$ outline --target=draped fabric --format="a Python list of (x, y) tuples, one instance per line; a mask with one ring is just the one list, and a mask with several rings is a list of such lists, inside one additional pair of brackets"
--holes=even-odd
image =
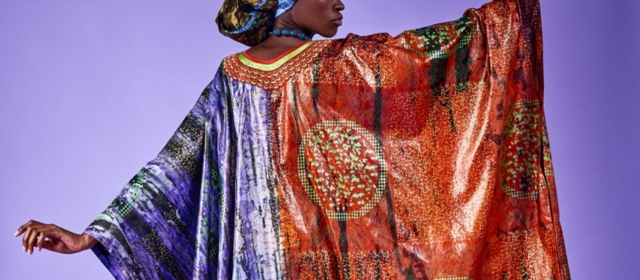
[(118, 279), (570, 279), (558, 208), (557, 197), (543, 106), (543, 70), (540, 13), (538, 0), (496, 0), (477, 9), (468, 9), (460, 19), (406, 31), (394, 37), (384, 33), (365, 36), (350, 34), (345, 38), (307, 42), (272, 60), (263, 62), (244, 52), (225, 57), (215, 77), (161, 152), (137, 173), (102, 214), (84, 231), (100, 241), (91, 249)]

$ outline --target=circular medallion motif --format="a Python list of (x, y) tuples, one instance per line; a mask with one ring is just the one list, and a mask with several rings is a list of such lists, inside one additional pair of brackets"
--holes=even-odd
[(322, 122), (317, 124), (307, 131), (303, 137), (298, 158), (298, 170), (303, 186), (313, 201), (324, 209), (329, 218), (340, 220), (346, 220), (360, 217), (369, 212), (379, 201), (386, 186), (386, 170), (382, 150), (377, 140), (368, 130), (352, 121), (338, 119)]
[(543, 161), (545, 155), (541, 153), (541, 148), (548, 144), (548, 140), (545, 145), (546, 137), (543, 133), (544, 129), (543, 114), (541, 104), (536, 101), (519, 101), (515, 106), (511, 114), (507, 117), (504, 134), (505, 136), (503, 145), (504, 149), (501, 154), (500, 177), (500, 181), (503, 191), (508, 195), (517, 199), (530, 200), (537, 200), (539, 196), (540, 190), (546, 187), (546, 181), (542, 172)]

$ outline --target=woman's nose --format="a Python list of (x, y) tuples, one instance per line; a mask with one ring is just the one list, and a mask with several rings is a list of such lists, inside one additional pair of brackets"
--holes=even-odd
[(345, 7), (341, 0), (338, 0), (335, 6), (335, 10), (337, 11), (341, 11), (345, 9)]

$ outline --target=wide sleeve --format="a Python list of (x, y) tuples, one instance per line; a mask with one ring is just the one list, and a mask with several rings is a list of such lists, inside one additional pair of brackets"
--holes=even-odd
[(144, 166), (124, 187), (111, 204), (83, 231), (99, 241), (92, 250), (113, 275), (117, 279), (189, 279), (207, 274), (209, 269), (205, 264), (215, 258), (218, 229), (215, 223), (219, 220), (220, 206), (215, 201), (219, 187), (218, 160), (215, 149), (210, 149), (218, 144), (217, 139), (218, 131), (212, 122), (216, 122), (215, 116), (222, 105), (218, 103), (220, 93), (214, 79), (204, 90), (178, 128), (158, 155)]
[(386, 40), (385, 45), (398, 64), (409, 65), (418, 71), (424, 70), (427, 75), (423, 75), (424, 81), (420, 86), (434, 92), (436, 96), (446, 92), (447, 86), (457, 85), (456, 93), (467, 88), (464, 85), (486, 70), (496, 79), (515, 79), (512, 85), (521, 87), (529, 97), (543, 100), (542, 31), (539, 0), (495, 0), (476, 8), (470, 8), (458, 19), (409, 30)]
[[(441, 188), (440, 200), (445, 201), (451, 193), (451, 199), (443, 208), (454, 213), (442, 220), (463, 221), (471, 225), (475, 222), (483, 225), (469, 232), (481, 237), (468, 247), (484, 251), (486, 255), (467, 260), (460, 256), (461, 263), (478, 268), (480, 279), (496, 279), (501, 276), (521, 274), (523, 278), (558, 279), (570, 279), (568, 264), (559, 213), (557, 193), (543, 104), (544, 99), (542, 26), (538, 0), (495, 0), (475, 9), (468, 9), (460, 19), (406, 31), (394, 37), (378, 38), (383, 43), (374, 62), (380, 64), (379, 84), (391, 84), (389, 101), (383, 100), (381, 112), (391, 115), (395, 112), (401, 112), (389, 125), (415, 128), (417, 139), (423, 135), (429, 135), (429, 142), (423, 146), (434, 153), (427, 161), (425, 170), (435, 169), (428, 180)], [(459, 200), (465, 193), (477, 199), (472, 203)], [(448, 254), (443, 254), (443, 263), (453, 258)], [(467, 207), (478, 211), (457, 212)], [(468, 207), (473, 204), (483, 206), (476, 208)]]

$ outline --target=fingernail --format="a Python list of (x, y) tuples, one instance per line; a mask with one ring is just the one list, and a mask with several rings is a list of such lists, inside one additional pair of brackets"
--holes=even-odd
[(14, 236), (18, 236), (19, 232), (20, 231), (16, 231), (14, 234)]
[(26, 252), (26, 248), (27, 247), (23, 246), (23, 252)]

